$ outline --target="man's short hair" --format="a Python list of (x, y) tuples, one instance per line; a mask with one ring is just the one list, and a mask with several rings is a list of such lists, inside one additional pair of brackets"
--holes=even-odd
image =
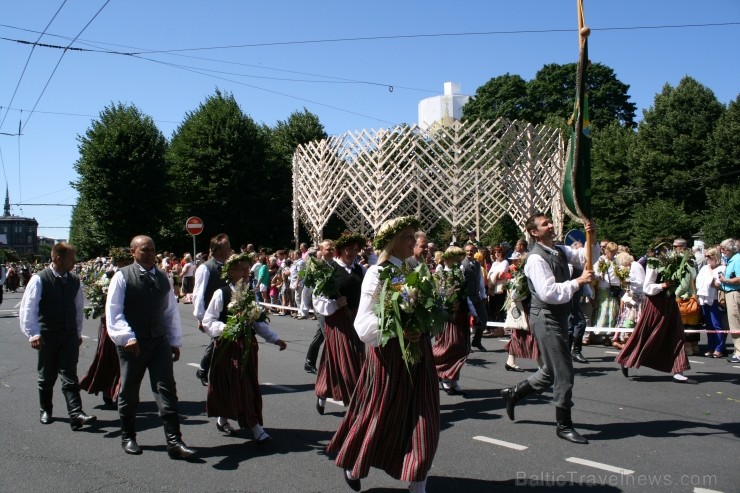
[(533, 230), (537, 229), (536, 218), (547, 217), (547, 215), (541, 212), (536, 212), (527, 219), (525, 223), (525, 230), (529, 233)]
[(70, 252), (75, 252), (76, 250), (74, 246), (69, 243), (65, 242), (60, 242), (53, 245), (51, 251), (51, 256), (53, 260), (57, 256), (61, 257), (65, 257)]
[(673, 240), (673, 246), (676, 247), (676, 246), (681, 247), (687, 247), (687, 241), (684, 239), (679, 237)]
[(220, 245), (229, 240), (228, 234), (221, 233), (211, 238), (210, 243), (210, 250), (211, 254), (214, 254)]

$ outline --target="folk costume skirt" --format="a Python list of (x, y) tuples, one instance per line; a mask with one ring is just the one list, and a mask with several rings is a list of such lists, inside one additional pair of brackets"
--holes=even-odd
[(251, 427), (257, 424), (263, 425), (262, 409), (263, 403), (258, 378), (258, 354), (259, 346), (254, 336), (250, 344), (249, 356), (243, 372), (241, 360), (244, 348), (244, 339), (238, 339), (225, 347), (221, 341), (217, 340), (214, 347), (214, 354), (209, 376), (206, 405), (207, 417), (221, 417), (236, 420), (242, 428)]
[(617, 363), (630, 368), (637, 368), (644, 366), (663, 372), (680, 373), (690, 368), (684, 349), (685, 342), (684, 329), (676, 301), (673, 297), (668, 297), (663, 293), (653, 296), (647, 296), (642, 305), (641, 315), (633, 332), (616, 358)]
[(467, 311), (457, 310), (454, 319), (446, 322), (443, 332), (436, 337), (436, 341), (432, 348), (434, 360), (438, 377), (443, 380), (458, 381), (461, 370), (465, 363), (470, 352), (470, 332), (468, 322), (469, 315)]
[(328, 453), (337, 453), (335, 463), (340, 467), (350, 470), (354, 477), (363, 478), (368, 475), (370, 467), (381, 468), (393, 478), (404, 481), (420, 481), (426, 478), (438, 446), (440, 427), (438, 381), (434, 364), (430, 339), (424, 336), (420, 341), (422, 356), (420, 363), (407, 368), (401, 356), (398, 340), (393, 338), (385, 347), (370, 347), (356, 388), (344, 418), (327, 448)]
[(537, 360), (539, 359), (539, 349), (533, 333), (531, 330), (513, 330), (509, 341), (505, 344), (504, 348), (507, 353), (517, 358)]
[(352, 313), (345, 308), (341, 308), (333, 314), (324, 318), (325, 342), (318, 369), (315, 390), (316, 395), (321, 398), (331, 398), (348, 405), (357, 383), (365, 357), (365, 347), (354, 329), (353, 322), (357, 310)]
[(103, 315), (100, 320), (98, 339), (98, 343), (94, 357), (88, 370), (79, 383), (81, 389), (96, 395), (100, 392), (106, 397), (116, 400), (118, 395), (120, 379), (120, 367), (118, 355), (115, 345), (108, 335), (106, 325), (105, 317)]

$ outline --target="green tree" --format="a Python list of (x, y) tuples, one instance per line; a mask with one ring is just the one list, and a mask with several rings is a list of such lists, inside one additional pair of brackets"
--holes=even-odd
[(633, 173), (637, 186), (648, 196), (666, 199), (676, 199), (684, 204), (686, 211), (693, 215), (706, 209), (707, 176), (717, 176), (716, 163), (712, 161), (713, 150), (709, 139), (717, 122), (724, 111), (724, 107), (716, 98), (713, 92), (692, 78), (687, 76), (674, 88), (666, 84), (660, 94), (656, 95), (654, 105), (645, 111), (643, 120), (639, 126), (637, 137), (630, 161), (633, 165)]
[(629, 244), (633, 253), (638, 257), (646, 251), (654, 242), (655, 238), (671, 238), (679, 236), (689, 239), (694, 231), (692, 217), (686, 213), (682, 204), (674, 200), (658, 198), (642, 202), (636, 203), (632, 210), (632, 215), (630, 220), (631, 240)]
[(472, 120), (476, 119), (495, 120), (501, 117), (511, 120), (518, 119), (530, 120), (529, 101), (527, 97), (527, 83), (520, 75), (506, 74), (492, 78), (476, 90), (476, 94), (463, 106), (463, 120)]
[(215, 94), (206, 98), (195, 111), (189, 112), (174, 133), (167, 157), (172, 182), (176, 192), (172, 202), (173, 216), (167, 228), (173, 243), (172, 248), (189, 249), (189, 238), (183, 227), (188, 216), (199, 216), (204, 222), (205, 232), (197, 238), (199, 251), (207, 249), (209, 237), (223, 232), (228, 233), (235, 247), (241, 242), (270, 243), (273, 223), (272, 211), (268, 208), (270, 191), (266, 184), (268, 169), (265, 132), (241, 110), (233, 95), (216, 90)]
[(630, 173), (628, 153), (636, 137), (633, 130), (620, 125), (616, 121), (601, 129), (595, 129), (592, 135), (592, 147), (591, 151), (592, 167), (592, 214), (597, 222), (599, 230), (598, 237), (622, 244), (628, 243), (630, 239), (630, 218), (631, 210), (636, 198)]
[[(577, 63), (563, 64), (549, 64), (544, 66), (527, 85), (527, 92), (532, 123), (544, 123), (550, 115), (568, 120), (572, 114), (576, 92), (576, 83)], [(612, 68), (599, 63), (594, 63), (589, 66), (587, 74), (589, 112), (590, 122), (597, 127), (604, 127), (614, 121), (628, 127), (633, 126), (636, 108), (635, 104), (629, 101), (630, 97), (628, 94), (629, 86), (618, 79)]]
[(712, 157), (713, 175), (707, 176), (709, 189), (715, 189), (719, 183), (733, 184), (737, 186), (740, 182), (740, 94), (736, 99), (730, 102), (726, 110), (718, 120), (710, 137), (710, 144)]
[(705, 241), (708, 245), (717, 244), (727, 238), (740, 238), (740, 223), (737, 219), (737, 211), (740, 210), (740, 191), (736, 182), (732, 185), (724, 185), (710, 192), (707, 197), (708, 205), (706, 212), (701, 215), (698, 226), (703, 233)]
[(79, 195), (73, 212), (70, 231), (70, 241), (77, 246), (80, 258), (86, 258), (107, 253), (111, 246), (127, 245), (134, 234), (146, 234), (156, 236), (162, 225), (169, 199), (169, 195), (165, 186), (167, 141), (150, 117), (145, 115), (135, 106), (118, 103), (106, 107), (83, 136), (78, 136), (80, 156), (74, 167), (80, 177), (70, 185), (77, 190)]

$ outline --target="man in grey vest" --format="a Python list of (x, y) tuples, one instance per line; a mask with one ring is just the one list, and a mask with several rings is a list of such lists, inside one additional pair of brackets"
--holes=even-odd
[(133, 238), (130, 246), (135, 262), (117, 271), (111, 280), (106, 301), (106, 314), (108, 334), (117, 347), (121, 373), (121, 384), (118, 399), (118, 410), (121, 421), (122, 447), (127, 454), (137, 455), (143, 453), (136, 441), (135, 421), (141, 383), (147, 370), (165, 432), (168, 455), (174, 459), (187, 458), (195, 454), (181, 440), (176, 387), (173, 372), (173, 362), (179, 360), (182, 330), (177, 301), (165, 273), (156, 268), (156, 251), (154, 242), (150, 237), (141, 235)]
[[(193, 293), (193, 299), (194, 315), (198, 321), (200, 331), (204, 332), (202, 321), (211, 299), (216, 290), (228, 285), (227, 281), (221, 278), (221, 270), (224, 263), (231, 253), (231, 249), (229, 237), (223, 233), (210, 238), (210, 258), (197, 268), (195, 275), (195, 285)], [(196, 376), (205, 387), (208, 382), (208, 375), (213, 355), (214, 341), (211, 340), (204, 353), (199, 367), (196, 371)]]
[(487, 352), (481, 341), (482, 335), (484, 330), (487, 326), (488, 321), (487, 310), (487, 297), (484, 286), (482, 269), (480, 263), (473, 257), (477, 252), (477, 246), (469, 240), (465, 245), (464, 249), (466, 257), (461, 264), (463, 270), (466, 283), (466, 290), (470, 312), (475, 321), (475, 330), (473, 338), (470, 345), (482, 352)]
[(45, 425), (52, 422), (52, 396), (57, 374), (62, 379), (62, 392), (65, 398), (72, 430), (76, 430), (96, 420), (95, 416), (86, 415), (82, 409), (77, 371), (77, 367), (83, 322), (83, 310), (84, 300), (79, 278), (71, 271), (76, 261), (74, 246), (61, 241), (53, 246), (51, 252), (52, 262), (49, 267), (32, 276), (24, 291), (19, 312), (20, 325), (23, 332), (29, 339), (31, 347), (38, 351), (38, 384), (40, 404), (40, 422)]
[[(525, 227), (536, 242), (529, 253), (525, 267), (525, 272), (532, 297), (529, 312), (529, 323), (536, 340), (544, 363), (536, 373), (513, 387), (502, 389), (501, 394), (505, 402), (508, 417), (514, 421), (514, 406), (519, 400), (532, 393), (540, 393), (553, 386), (553, 402), (556, 406), (557, 436), (574, 443), (585, 444), (589, 442), (575, 430), (571, 419), (572, 391), (574, 380), (572, 356), (570, 350), (568, 324), (573, 296), (581, 286), (592, 281), (594, 273), (587, 267), (579, 277), (571, 280), (569, 262), (579, 268), (586, 264), (585, 249), (572, 250), (568, 247), (554, 246), (554, 228), (550, 218), (538, 212), (527, 220)], [(586, 226), (586, 231), (595, 232), (595, 225), (590, 221)], [(598, 258), (598, 243), (593, 255)]]

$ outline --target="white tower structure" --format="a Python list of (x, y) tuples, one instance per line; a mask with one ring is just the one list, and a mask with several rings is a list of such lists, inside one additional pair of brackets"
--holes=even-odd
[(445, 125), (461, 119), (463, 106), (468, 102), (470, 96), (461, 94), (461, 87), (460, 83), (444, 82), (444, 94), (440, 96), (436, 96), (424, 99), (418, 104), (418, 124), (421, 129), (426, 130), (435, 125)]

